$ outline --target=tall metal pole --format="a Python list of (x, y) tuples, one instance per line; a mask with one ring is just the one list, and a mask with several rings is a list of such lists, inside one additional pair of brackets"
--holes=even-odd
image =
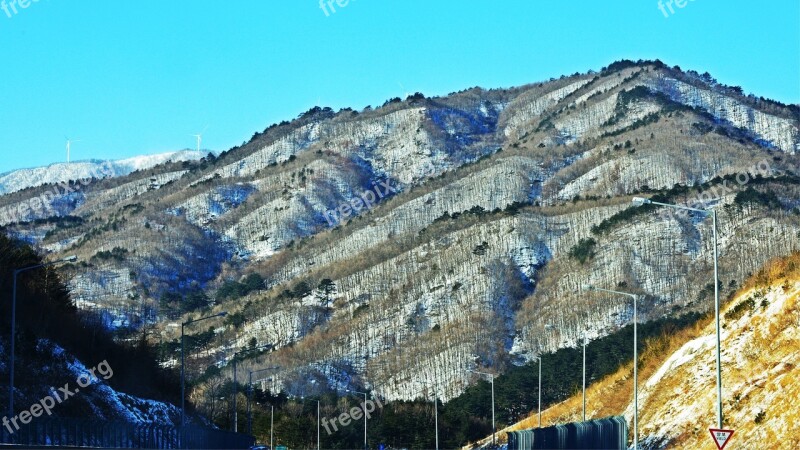
[(234, 353), (233, 368), (233, 378), (234, 390), (233, 394), (234, 424), (234, 432), (238, 432), (238, 420), (237, 397), (237, 386), (238, 388), (237, 379), (237, 365), (236, 356)]
[(15, 364), (15, 342), (16, 304), (17, 282), (17, 276), (19, 272), (16, 269), (13, 274), (12, 303), (11, 330), (10, 359), (10, 377), (9, 406), (8, 417), (11, 418), (15, 416), (14, 411), (14, 386)]
[(714, 270), (714, 274), (715, 316), (716, 340), (717, 404), (716, 403), (717, 417), (717, 427), (723, 429), (722, 387), (721, 370), (721, 339), (720, 318), (719, 283), (718, 264), (717, 219), (716, 209), (701, 209), (669, 204), (665, 203), (657, 202), (641, 197), (635, 197), (632, 202), (638, 206), (646, 204), (651, 204), (689, 211), (697, 212), (712, 216)]
[[(364, 416), (364, 449), (366, 450), (368, 449), (367, 442), (367, 417), (365, 413)], [(366, 411), (367, 393), (364, 393), (364, 399), (365, 399), (363, 407)]]
[(185, 418), (185, 370), (184, 335), (184, 331), (185, 323), (182, 323), (181, 326), (181, 448), (186, 448)]
[(435, 450), (439, 450), (439, 444), (438, 421), (438, 398), (437, 389), (435, 385), (434, 392), (434, 401), (435, 423)]
[[(238, 393), (238, 389), (237, 374), (238, 374), (237, 365), (238, 362), (237, 357), (240, 354), (267, 347), (270, 344), (257, 347), (244, 349), (236, 352), (234, 352), (232, 370), (233, 368), (233, 378), (234, 388), (233, 392), (234, 400), (233, 398), (234, 420), (234, 432), (238, 432), (238, 406), (237, 408), (238, 401), (237, 397)], [(248, 401), (248, 411), (250, 406)]]
[[(439, 450), (438, 410), (438, 383), (434, 379), (433, 393), (434, 391), (434, 409), (435, 431), (435, 449)], [(425, 398), (427, 400), (430, 386), (426, 383), (417, 381), (424, 386)]]
[(16, 320), (17, 277), (20, 273), (31, 270), (54, 265), (60, 263), (69, 262), (73, 262), (77, 260), (77, 256), (69, 256), (69, 257), (59, 260), (13, 270), (12, 304), (11, 325), (11, 330), (9, 366), (10, 371), (9, 376), (9, 404), (8, 417), (13, 419), (14, 415), (15, 360)]
[(320, 431), (320, 402), (318, 399), (317, 402), (318, 406), (317, 411), (317, 417), (318, 421), (317, 426), (317, 450), (321, 450)]
[(586, 337), (584, 334), (583, 351), (583, 422), (587, 421), (586, 420)]
[(716, 210), (712, 210), (713, 245), (714, 257), (714, 283), (715, 305), (716, 341), (717, 397), (718, 425), (719, 430), (723, 428), (722, 390), (721, 369), (721, 343), (720, 312), (719, 290), (718, 263), (717, 234), (717, 217)]
[(486, 375), (490, 377), (491, 387), (491, 397), (492, 419), (492, 442), (494, 446), (496, 443), (496, 436), (495, 413), (495, 405), (494, 382), (494, 375), (490, 373), (466, 369), (467, 372), (471, 372), (480, 375)]
[(634, 294), (633, 298), (634, 308), (634, 382), (634, 450), (638, 450), (638, 360), (638, 317), (637, 308), (638, 298)]
[(181, 428), (183, 429), (185, 422), (185, 366), (184, 333), (185, 323), (182, 323), (181, 328)]
[(252, 411), (251, 407), (252, 397), (252, 371), (250, 371), (248, 381), (248, 399), (247, 403), (248, 423), (248, 434), (252, 435)]
[(490, 381), (491, 379), (492, 401), (492, 425), (493, 431), (492, 438), (493, 446), (497, 445), (496, 444), (496, 436), (495, 413), (495, 402), (494, 379), (494, 375), (491, 375)]
[[(280, 365), (275, 367), (269, 367), (253, 371), (248, 371), (248, 389), (247, 404), (248, 426), (248, 434), (252, 435), (252, 397), (253, 391), (252, 386), (253, 382), (252, 378), (254, 373), (259, 373), (271, 370), (279, 369)], [(274, 384), (274, 375), (272, 379)], [(274, 386), (273, 389), (274, 392)]]
[(539, 365), (538, 388), (538, 427), (541, 428), (541, 408), (542, 386), (542, 360), (540, 355), (539, 358)]
[(630, 293), (614, 290), (598, 288), (587, 284), (584, 289), (592, 291), (597, 291), (621, 295), (629, 297), (633, 300), (633, 304), (634, 348), (634, 426), (634, 449), (638, 449), (638, 296)]
[[(184, 428), (185, 426), (185, 348), (185, 326), (193, 324), (202, 321), (218, 317), (224, 317), (228, 313), (224, 311), (213, 315), (202, 317), (198, 319), (193, 319), (181, 323), (181, 424), (182, 436), (185, 436)], [(183, 443), (185, 446), (185, 438)]]
[(274, 449), (273, 443), (274, 429), (274, 405), (271, 405), (271, 417), (270, 438), (270, 449)]
[[(362, 404), (362, 408), (366, 408), (367, 398), (368, 393), (353, 390), (349, 389), (346, 389), (346, 392), (353, 394), (364, 395), (364, 403)], [(368, 415), (364, 414), (364, 449), (366, 450), (368, 448), (367, 433), (367, 416)]]

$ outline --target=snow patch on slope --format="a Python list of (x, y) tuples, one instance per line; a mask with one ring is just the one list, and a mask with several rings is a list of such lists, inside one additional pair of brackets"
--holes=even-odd
[(0, 175), (0, 196), (28, 188), (51, 183), (61, 183), (76, 180), (124, 176), (136, 171), (151, 168), (169, 161), (189, 161), (201, 159), (205, 154), (187, 150), (172, 152), (150, 155), (144, 155), (120, 160), (110, 161), (95, 160), (66, 163), (57, 163), (42, 167), (15, 170)]

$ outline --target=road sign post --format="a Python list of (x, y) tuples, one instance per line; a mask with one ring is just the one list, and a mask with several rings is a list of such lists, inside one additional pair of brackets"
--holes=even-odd
[(716, 429), (710, 428), (709, 430), (715, 443), (719, 450), (724, 450), (725, 447), (730, 440), (731, 436), (734, 434), (734, 430), (730, 430)]

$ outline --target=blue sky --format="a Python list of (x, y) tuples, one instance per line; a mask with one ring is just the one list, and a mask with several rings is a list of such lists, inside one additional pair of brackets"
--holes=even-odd
[(800, 103), (800, 4), (797, 0), (743, 1), (685, 0), (684, 8), (659, 9), (657, 0), (596, 1), (580, 0), (537, 1), (533, 0), (352, 0), (344, 7), (320, 9), (319, 0), (176, 1), (14, 0), (31, 3), (0, 11), (0, 113), (0, 172), (64, 161), (65, 136), (82, 141), (73, 145), (73, 159), (118, 158), (194, 147), (194, 134), (204, 130), (204, 148), (221, 151), (242, 143), (270, 124), (292, 118), (315, 105), (360, 108), (382, 104), (386, 99), (419, 91), (427, 95), (442, 95), (472, 86), (507, 87), (600, 68), (618, 59), (661, 59), (665, 63), (712, 74), (723, 83), (742, 86), (746, 92), (790, 103)]

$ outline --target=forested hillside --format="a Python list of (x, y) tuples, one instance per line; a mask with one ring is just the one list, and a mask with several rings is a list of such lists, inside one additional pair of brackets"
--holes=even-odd
[[(798, 164), (800, 107), (746, 94), (742, 87), (721, 85), (712, 76), (655, 61), (624, 61), (600, 69), (507, 89), (471, 88), (436, 98), (418, 94), (360, 110), (314, 107), (293, 120), (271, 125), (236, 148), (198, 160), (164, 164), (121, 177), (77, 180), (73, 192), (53, 191), (52, 186), (38, 186), (0, 197), (0, 224), (11, 237), (28, 242), (50, 259), (77, 253), (80, 262), (58, 269), (80, 310), (94, 312), (105, 330), (126, 341), (144, 339), (157, 348), (162, 368), (177, 367), (181, 322), (225, 311), (228, 316), (190, 327), (188, 364), (192, 401), (218, 424), (230, 423), (231, 361), (240, 351), (239, 382), (252, 370), (273, 366), (283, 368), (257, 387), (290, 396), (341, 393), (346, 389), (367, 391), (389, 401), (432, 400), (431, 385), (443, 401), (457, 405), (479, 380), (469, 369), (513, 376), (541, 355), (568, 355), (584, 335), (596, 342), (626, 330), (632, 319), (631, 303), (588, 296), (581, 288), (586, 284), (626, 290), (641, 295), (640, 319), (655, 326), (706, 312), (713, 306), (711, 221), (698, 214), (672, 214), (652, 206), (636, 207), (630, 202), (635, 195), (718, 211), (721, 296), (726, 298), (770, 259), (800, 248), (800, 183)], [(472, 440), (487, 424), (452, 418), (454, 437)], [(523, 399), (500, 415), (503, 421), (514, 420), (531, 406), (523, 388), (507, 395)], [(604, 375), (626, 359), (617, 354), (596, 376)], [(563, 397), (572, 386), (566, 377), (551, 402)], [(452, 406), (467, 415), (470, 407)], [(475, 408), (468, 414), (487, 417)]]
[[(96, 371), (98, 381), (79, 395), (72, 396), (51, 410), (52, 416), (138, 423), (142, 421), (168, 425), (176, 424), (180, 410), (166, 402), (178, 402), (180, 387), (174, 375), (158, 367), (155, 351), (146, 342), (144, 335), (125, 343), (116, 342), (111, 332), (103, 326), (102, 319), (93, 313), (76, 309), (61, 277), (51, 266), (19, 273), (17, 280), (15, 403), (17, 411), (25, 409), (51, 394), (57, 388), (70, 384), (70, 390), (77, 388), (77, 379), (104, 362), (105, 371)], [(27, 245), (0, 235), (0, 283), (3, 287), (0, 301), (0, 347), (0, 375), (4, 389), (0, 390), (0, 403), (8, 405), (8, 393), (11, 320), (13, 270), (41, 265), (44, 261)]]

